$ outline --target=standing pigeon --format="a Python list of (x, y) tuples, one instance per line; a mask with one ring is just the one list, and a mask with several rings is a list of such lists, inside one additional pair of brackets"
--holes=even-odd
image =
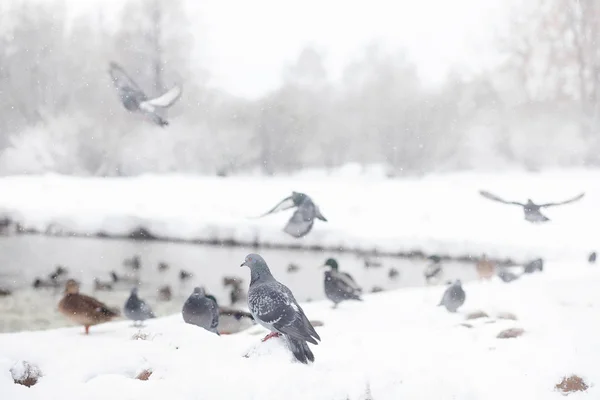
[(339, 266), (336, 260), (330, 257), (323, 265), (331, 268), (324, 273), (324, 288), (327, 298), (331, 300), (334, 304), (333, 308), (336, 308), (339, 303), (346, 300), (355, 300), (362, 301), (361, 294), (362, 290), (350, 275), (347, 273), (339, 271)]
[(167, 108), (171, 106), (178, 100), (181, 95), (181, 88), (177, 85), (157, 98), (149, 99), (145, 93), (140, 88), (117, 63), (111, 62), (109, 66), (109, 73), (120, 98), (125, 108), (131, 112), (139, 112), (150, 119), (156, 124), (162, 127), (168, 125), (168, 121), (164, 119), (156, 112), (158, 108)]
[(497, 276), (505, 283), (509, 283), (518, 279), (521, 276), (512, 272), (505, 268), (501, 267), (498, 267), (496, 271)]
[(523, 273), (528, 274), (534, 273), (534, 272), (538, 271), (542, 272), (544, 267), (544, 260), (540, 258), (534, 260), (529, 262), (523, 266)]
[(568, 204), (579, 200), (583, 197), (585, 193), (582, 193), (575, 197), (565, 201), (554, 203), (536, 204), (530, 199), (524, 204), (519, 202), (502, 200), (501, 198), (486, 191), (480, 191), (480, 194), (484, 197), (488, 199), (506, 204), (523, 206), (525, 219), (529, 222), (534, 223), (541, 223), (549, 221), (551, 220), (541, 213), (540, 209), (542, 208), (561, 205)]
[(182, 314), (183, 318), (186, 323), (195, 325), (203, 328), (218, 335), (217, 327), (219, 322), (219, 311), (214, 297), (206, 295), (204, 289), (197, 286), (184, 304), (182, 310)]
[(321, 339), (297, 302), (289, 288), (277, 281), (272, 275), (265, 261), (259, 254), (249, 254), (241, 265), (250, 267), (251, 279), (248, 292), (248, 307), (255, 320), (264, 327), (272, 332), (263, 338), (263, 342), (272, 337), (282, 336), (297, 360), (306, 364), (314, 361), (314, 356), (307, 343), (308, 342), (317, 345)]
[(130, 320), (134, 321), (134, 325), (141, 324), (148, 319), (155, 318), (155, 315), (152, 310), (150, 306), (143, 300), (138, 297), (138, 288), (133, 288), (129, 297), (124, 306), (124, 315)]
[(466, 295), (462, 287), (460, 280), (457, 280), (447, 288), (438, 306), (444, 305), (448, 311), (454, 313), (457, 309), (463, 305), (465, 301)]
[(297, 192), (292, 192), (292, 195), (284, 199), (272, 209), (260, 217), (295, 207), (298, 207), (284, 228), (284, 232), (296, 238), (301, 238), (310, 232), (313, 226), (315, 217), (316, 218), (326, 222), (328, 221), (321, 213), (318, 206), (316, 205), (308, 195)]
[(588, 262), (591, 263), (595, 263), (597, 258), (597, 256), (596, 252), (592, 252), (588, 257)]

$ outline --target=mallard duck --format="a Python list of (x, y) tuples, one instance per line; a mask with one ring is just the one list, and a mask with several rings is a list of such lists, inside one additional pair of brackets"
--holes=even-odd
[(139, 255), (134, 255), (131, 259), (126, 259), (123, 261), (123, 265), (133, 271), (139, 271), (141, 268), (141, 259)]
[(526, 203), (522, 203), (514, 201), (506, 201), (497, 196), (486, 191), (480, 191), (480, 194), (487, 199), (506, 204), (523, 206), (525, 220), (532, 223), (541, 223), (549, 221), (551, 220), (540, 212), (541, 208), (543, 208), (568, 204), (579, 200), (584, 197), (584, 192), (570, 199), (563, 201), (554, 203), (536, 204), (529, 198)]
[(219, 321), (218, 330), (220, 334), (231, 334), (239, 332), (249, 328), (256, 324), (252, 315), (252, 314), (246, 311), (223, 307), (219, 307)]
[(134, 286), (139, 285), (140, 281), (137, 277), (131, 277), (119, 275), (114, 271), (111, 271), (110, 273), (112, 281), (115, 284), (123, 284), (129, 286)]
[(58, 265), (55, 267), (55, 271), (50, 274), (49, 275), (49, 279), (53, 281), (56, 281), (60, 279), (58, 278), (64, 277), (68, 274), (68, 270), (64, 267), (62, 265)]
[(111, 283), (107, 282), (103, 282), (98, 279), (99, 278), (94, 278), (94, 291), (111, 291), (113, 290), (113, 286)]
[(165, 285), (165, 286), (160, 287), (158, 291), (159, 292), (158, 299), (162, 301), (170, 301), (172, 298), (172, 291), (170, 286), (169, 285)]
[(495, 274), (495, 263), (487, 258), (487, 257), (484, 253), (481, 258), (476, 264), (476, 270), (478, 274), (481, 279), (491, 279)]
[(393, 280), (397, 279), (398, 278), (400, 274), (398, 270), (395, 268), (393, 267), (389, 269), (388, 273), (388, 277)]
[(37, 289), (44, 288), (56, 288), (61, 287), (60, 282), (51, 280), (45, 280), (41, 278), (37, 277), (32, 284), (33, 288)]
[(193, 273), (186, 271), (182, 269), (179, 273), (179, 280), (183, 282), (188, 280), (192, 278), (193, 277)]
[(287, 268), (287, 272), (290, 273), (294, 273), (300, 270), (300, 268), (297, 264), (291, 263), (290, 263)]
[(362, 301), (360, 295), (362, 290), (348, 273), (340, 272), (338, 264), (336, 260), (332, 258), (326, 260), (324, 266), (331, 268), (324, 273), (324, 288), (327, 298), (334, 303), (334, 308), (336, 308), (339, 303), (346, 300), (355, 300)]
[(163, 272), (167, 271), (170, 267), (166, 262), (160, 262), (158, 265), (158, 270), (159, 272)]
[(235, 277), (224, 277), (223, 281), (223, 285), (226, 287), (231, 286), (230, 297), (230, 305), (232, 306), (237, 303), (247, 300), (247, 296), (242, 286), (243, 281), (239, 278)]
[(68, 318), (75, 322), (84, 326), (85, 330), (85, 334), (89, 334), (89, 327), (95, 325), (102, 323), (107, 322), (119, 316), (119, 311), (109, 307), (96, 299), (79, 293), (79, 285), (74, 279), (69, 279), (65, 286), (64, 296), (60, 301), (58, 305), (59, 311)]

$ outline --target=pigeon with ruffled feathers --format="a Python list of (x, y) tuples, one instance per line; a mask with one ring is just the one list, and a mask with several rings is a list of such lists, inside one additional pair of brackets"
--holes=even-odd
[(444, 293), (442, 299), (438, 305), (439, 306), (443, 306), (450, 312), (454, 313), (460, 307), (464, 304), (466, 298), (466, 294), (462, 287), (461, 280), (457, 280), (449, 286)]
[(182, 310), (182, 314), (183, 318), (186, 323), (196, 325), (216, 334), (219, 335), (217, 328), (219, 323), (219, 312), (216, 300), (212, 295), (206, 295), (204, 288), (196, 287), (184, 304)]
[(129, 297), (124, 306), (124, 315), (130, 320), (134, 321), (134, 325), (140, 324), (144, 321), (148, 319), (155, 318), (155, 315), (152, 310), (150, 306), (143, 300), (138, 297), (138, 288), (133, 288)]
[(271, 273), (265, 261), (259, 254), (249, 254), (241, 265), (250, 267), (251, 280), (248, 292), (248, 307), (256, 322), (272, 332), (263, 339), (263, 342), (273, 337), (282, 337), (297, 360), (306, 364), (314, 361), (314, 356), (307, 343), (318, 344), (317, 340), (321, 340), (319, 336), (290, 291), (287, 287), (276, 280)]

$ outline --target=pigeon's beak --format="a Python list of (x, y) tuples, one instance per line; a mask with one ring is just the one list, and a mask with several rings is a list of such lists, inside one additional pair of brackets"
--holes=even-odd
[(240, 266), (241, 267), (246, 266), (247, 265), (245, 260)]

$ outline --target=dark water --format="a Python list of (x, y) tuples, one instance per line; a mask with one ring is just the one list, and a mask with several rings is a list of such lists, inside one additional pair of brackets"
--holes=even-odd
[[(366, 268), (364, 258), (351, 254), (268, 249), (261, 250), (161, 242), (146, 242), (104, 239), (68, 238), (37, 236), (0, 237), (0, 288), (10, 288), (14, 293), (9, 297), (0, 297), (0, 332), (41, 329), (70, 325), (56, 310), (62, 289), (33, 289), (31, 284), (36, 277), (46, 278), (58, 263), (68, 268), (69, 276), (81, 282), (81, 292), (95, 296), (113, 306), (121, 306), (126, 299), (132, 284), (126, 283), (116, 286), (113, 291), (94, 291), (93, 279), (97, 278), (104, 282), (111, 282), (109, 272), (113, 270), (120, 275), (133, 275), (123, 264), (123, 260), (137, 254), (142, 260), (139, 274), (141, 296), (150, 302), (158, 315), (167, 315), (180, 312), (182, 303), (196, 285), (202, 285), (224, 305), (229, 305), (229, 292), (223, 285), (223, 276), (236, 276), (243, 280), (242, 287), (247, 290), (249, 270), (240, 266), (248, 252), (258, 252), (266, 259), (275, 277), (289, 287), (299, 301), (324, 299), (322, 265), (327, 258), (334, 257), (339, 261), (340, 269), (351, 273), (367, 293), (376, 285), (386, 290), (409, 286), (426, 285), (423, 275), (427, 263), (423, 261), (381, 257), (369, 259), (382, 266)], [(445, 263), (443, 281), (459, 278), (465, 281), (477, 278), (472, 264)], [(171, 286), (173, 297), (170, 301), (160, 301), (157, 289), (166, 285)], [(181, 269), (192, 273), (193, 277), (183, 282), (178, 278)], [(398, 269), (399, 275), (395, 280), (388, 277), (389, 268)], [(159, 272), (158, 265), (162, 261), (170, 266), (165, 272)], [(298, 267), (297, 272), (288, 272), (290, 262)], [(238, 307), (245, 308), (243, 301)]]

